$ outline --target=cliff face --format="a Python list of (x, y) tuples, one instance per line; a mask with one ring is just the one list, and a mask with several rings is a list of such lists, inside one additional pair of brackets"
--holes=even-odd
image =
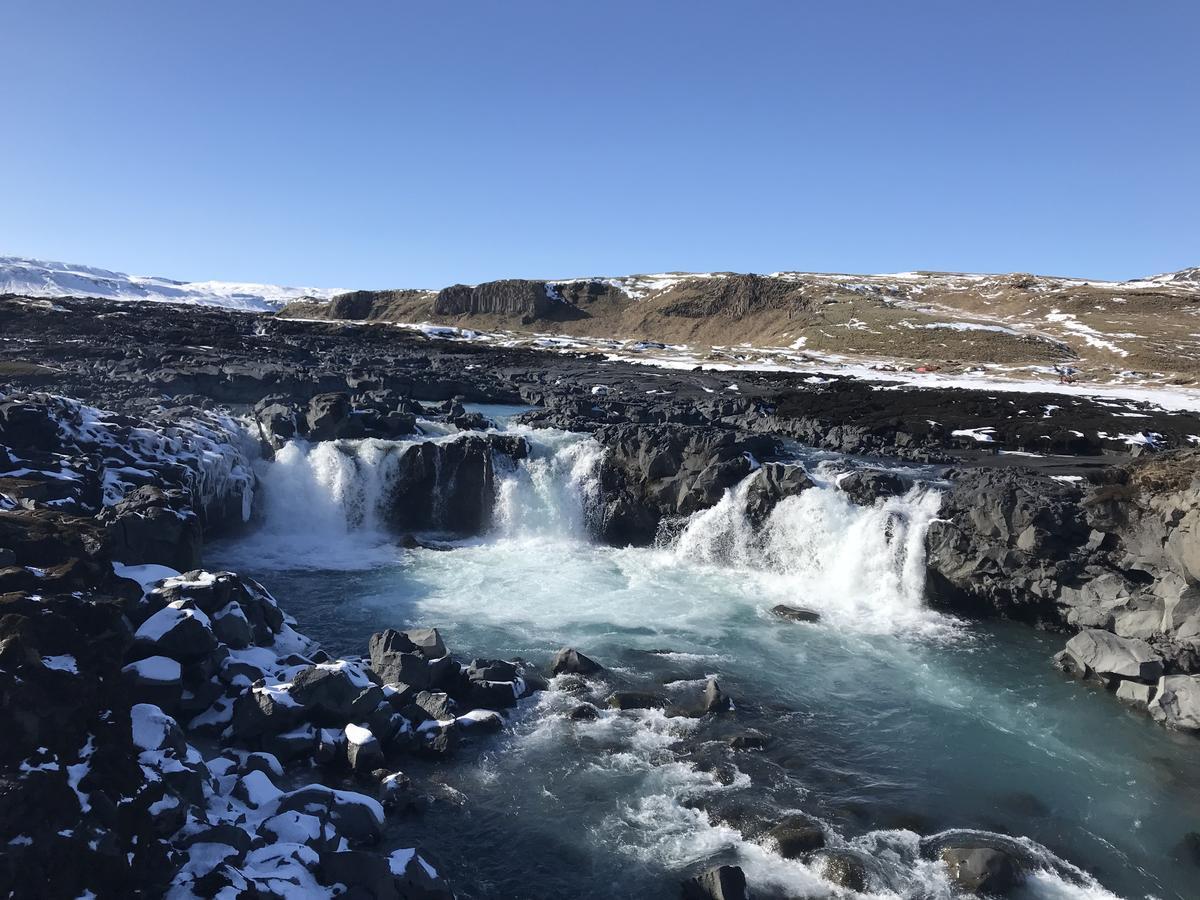
[(752, 275), (732, 275), (722, 278), (689, 279), (682, 282), (660, 297), (664, 305), (661, 311), (666, 316), (690, 318), (719, 317), (733, 319), (763, 310), (799, 311), (813, 307), (813, 300), (807, 297), (803, 285), (774, 278)]
[(524, 324), (548, 316), (554, 303), (560, 303), (544, 281), (510, 279), (484, 283), (473, 287), (460, 284), (444, 288), (437, 294), (433, 308), (435, 315), (449, 316), (489, 314), (519, 317)]
[[(928, 594), (932, 603), (969, 615), (994, 614), (1079, 633), (1056, 660), (1066, 672), (1100, 680), (1121, 699), (1145, 707), (1157, 719), (1180, 730), (1200, 729), (1200, 451), (1182, 451), (1134, 460), (1129, 465), (1096, 472), (1090, 484), (1075, 485), (1017, 471), (976, 471), (957, 478), (927, 536)], [(1123, 667), (1121, 660), (1138, 662), (1136, 668)]]

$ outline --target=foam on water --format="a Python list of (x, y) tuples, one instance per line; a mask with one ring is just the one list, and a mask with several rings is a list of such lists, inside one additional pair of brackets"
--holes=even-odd
[[(509, 837), (537, 842), (546, 822), (565, 815), (579, 826), (561, 839), (599, 848), (594, 878), (612, 879), (613, 897), (646, 884), (645, 896), (668, 896), (672, 873), (726, 861), (742, 865), (752, 885), (785, 895), (824, 896), (831, 890), (814, 865), (788, 859), (698, 809), (697, 797), (780, 795), (803, 805), (841, 787), (840, 756), (856, 759), (868, 798), (906, 776), (920, 786), (931, 753), (961, 752), (953, 741), (976, 741), (995, 761), (964, 779), (982, 798), (1005, 785), (996, 775), (1022, 747), (1041, 768), (1029, 775), (1054, 780), (1058, 765), (1111, 785), (1126, 777), (1108, 759), (1079, 750), (1078, 741), (1047, 727), (1046, 712), (995, 685), (1017, 675), (975, 672), (964, 626), (923, 607), (924, 534), (939, 505), (937, 490), (919, 487), (869, 507), (855, 506), (827, 480), (778, 504), (760, 530), (746, 518), (747, 482), (730, 491), (715, 508), (694, 515), (653, 548), (609, 548), (590, 540), (602, 448), (588, 437), (513, 427), (531, 442), (530, 458), (498, 474), (493, 530), (448, 552), (398, 549), (377, 512), (387, 500), (396, 457), (409, 442), (353, 441), (285, 447), (262, 472), (263, 525), (256, 535), (222, 550), (222, 560), (254, 570), (349, 570), (340, 575), (275, 573), (313, 601), (286, 605), (318, 639), (361, 647), (371, 629), (406, 623), (441, 625), (455, 649), (543, 657), (556, 646), (575, 643), (602, 658), (615, 679), (650, 679), (673, 696), (697, 689), (706, 674), (718, 674), (735, 695), (806, 712), (747, 712), (786, 744), (795, 740), (816, 763), (758, 772), (739, 770), (727, 784), (693, 759), (701, 721), (651, 711), (602, 711), (594, 722), (574, 722), (566, 715), (579, 699), (555, 688), (528, 702), (493, 751), (449, 771), (475, 805), (520, 806)], [(870, 897), (953, 897), (944, 868), (910, 830), (877, 829), (851, 836), (826, 819), (829, 846), (853, 851), (868, 864)], [(1048, 900), (1108, 900), (1116, 896), (1033, 840), (964, 831), (946, 839), (1010, 842), (1032, 869), (1015, 896)], [(780, 623), (768, 614), (776, 602), (811, 607), (823, 616), (814, 627)], [(1116, 821), (1127, 809), (1116, 794), (1093, 812)], [(541, 887), (572, 887), (569, 865)], [(503, 876), (524, 884), (519, 866)], [(890, 774), (893, 755), (906, 772)], [(470, 824), (448, 821), (449, 834)]]

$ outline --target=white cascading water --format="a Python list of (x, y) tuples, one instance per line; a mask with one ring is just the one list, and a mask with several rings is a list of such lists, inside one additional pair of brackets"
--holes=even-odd
[(598, 495), (597, 470), (603, 455), (603, 447), (593, 440), (562, 432), (521, 430), (531, 447), (530, 457), (499, 476), (493, 521), (495, 534), (507, 540), (553, 540), (586, 541), (588, 536), (588, 516)]
[(887, 498), (870, 507), (858, 507), (833, 486), (818, 486), (780, 501), (760, 528), (753, 527), (746, 513), (746, 498), (758, 473), (754, 473), (725, 495), (717, 505), (692, 516), (668, 545), (670, 553), (681, 562), (733, 569), (755, 580), (770, 600), (814, 609), (841, 624), (865, 631), (895, 632), (898, 628), (935, 624), (923, 602), (925, 532), (940, 507), (940, 494), (918, 486), (901, 497)]
[[(715, 672), (751, 700), (790, 702), (820, 712), (827, 699), (855, 691), (853, 702), (836, 707), (836, 729), (866, 733), (901, 700), (918, 703), (924, 715), (950, 715), (945, 698), (961, 675), (948, 676), (937, 663), (941, 636), (957, 627), (922, 605), (925, 532), (940, 506), (937, 491), (922, 488), (860, 508), (827, 481), (780, 502), (757, 530), (745, 516), (752, 476), (727, 493), (715, 507), (689, 517), (653, 548), (610, 549), (592, 539), (602, 447), (589, 437), (516, 427), (531, 445), (530, 457), (514, 465), (498, 462), (492, 531), (450, 553), (398, 550), (382, 519), (399, 455), (412, 443), (371, 440), (289, 445), (261, 467), (263, 527), (225, 555), (230, 562), (282, 569), (357, 569), (372, 587), (355, 586), (356, 595), (342, 597), (343, 578), (312, 573), (295, 582), (298, 592), (312, 582), (318, 619), (364, 616), (363, 632), (401, 620), (443, 626), (480, 651), (547, 653), (567, 642), (582, 647), (626, 674), (653, 665), (693, 669), (688, 678)], [(813, 865), (783, 858), (695, 808), (689, 797), (739, 790), (761, 793), (742, 773), (728, 786), (683, 756), (699, 720), (668, 718), (660, 709), (621, 714), (603, 709), (594, 722), (575, 722), (569, 715), (579, 698), (565, 691), (548, 690), (514, 722), (509, 754), (489, 755), (478, 767), (477, 799), (484, 802), (498, 779), (518, 793), (522, 806), (548, 817), (579, 816), (580, 832), (607, 849), (598, 856), (680, 872), (711, 856), (732, 853), (755, 885), (793, 895), (819, 896), (829, 888)], [(830, 838), (834, 846), (853, 847), (878, 864), (880, 896), (951, 897), (941, 864), (920, 855), (915, 833), (897, 830)], [(1027, 882), (1031, 898), (1113, 898), (1098, 884), (1033, 844), (1034, 854), (1047, 853)], [(782, 624), (768, 613), (776, 602), (808, 607), (822, 614), (818, 626)], [(988, 691), (963, 705), (1005, 722), (1006, 694)], [(631, 646), (669, 648), (639, 664), (619, 655)], [(852, 660), (855, 677), (846, 683), (839, 665)], [(875, 773), (867, 761), (863, 778), (895, 778)], [(900, 741), (891, 752), (916, 753)]]

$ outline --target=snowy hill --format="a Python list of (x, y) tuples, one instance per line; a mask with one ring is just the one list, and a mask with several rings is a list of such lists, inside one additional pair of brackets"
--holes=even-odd
[(0, 294), (9, 293), (35, 297), (97, 297), (116, 300), (150, 301), (221, 306), (226, 308), (259, 311), (274, 311), (289, 302), (304, 297), (327, 299), (344, 291), (340, 289), (323, 289), (215, 281), (182, 282), (160, 277), (133, 275), (87, 266), (15, 257), (0, 257)]

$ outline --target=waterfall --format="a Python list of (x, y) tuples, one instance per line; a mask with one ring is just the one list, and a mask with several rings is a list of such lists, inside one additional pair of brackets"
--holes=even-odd
[[(833, 485), (826, 482), (780, 501), (761, 525), (752, 525), (745, 506), (755, 473), (727, 492), (716, 506), (692, 515), (659, 541), (657, 564), (726, 570), (754, 586), (765, 610), (778, 603), (810, 607), (829, 620), (862, 631), (896, 631), (940, 621), (923, 607), (925, 531), (941, 504), (936, 491), (917, 486), (903, 496), (880, 499), (873, 507), (858, 507)], [(375, 562), (382, 551), (394, 558), (394, 537), (386, 526), (402, 454), (414, 441), (367, 440), (287, 444), (271, 463), (260, 463), (263, 521), (259, 534), (267, 555), (295, 559), (314, 555), (313, 565), (344, 567)], [(498, 455), (495, 459), (495, 501), (488, 541), (586, 545), (590, 542), (599, 492), (598, 472), (604, 449), (590, 437), (551, 430), (517, 428), (511, 429), (528, 440), (529, 457), (516, 462)], [(429, 529), (434, 529), (443, 496), (452, 478), (436, 470), (436, 490)]]
[(599, 492), (598, 468), (604, 449), (594, 440), (560, 432), (530, 431), (524, 433), (532, 449), (529, 458), (501, 473), (498, 482), (493, 532), (505, 539), (527, 539), (587, 541), (589, 533), (589, 516)]
[(758, 528), (753, 527), (746, 513), (747, 495), (755, 473), (728, 492), (716, 506), (691, 516), (675, 534), (663, 540), (660, 547), (678, 562), (730, 568), (757, 582), (766, 601), (809, 607), (829, 618), (867, 630), (893, 631), (897, 624), (929, 622), (923, 603), (925, 532), (940, 507), (940, 494), (918, 485), (903, 496), (880, 499), (871, 507), (858, 507), (833, 486), (818, 486), (781, 500)]

